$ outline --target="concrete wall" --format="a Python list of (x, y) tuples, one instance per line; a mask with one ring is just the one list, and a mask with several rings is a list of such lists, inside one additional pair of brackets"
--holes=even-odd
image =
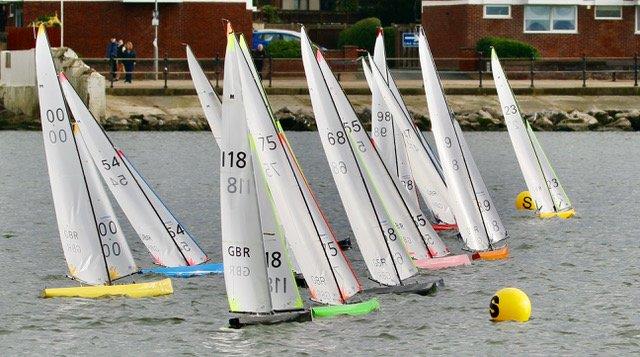
[[(36, 85), (34, 49), (23, 51), (1, 51), (0, 56), (0, 100), (5, 108), (15, 114), (35, 118), (39, 117), (39, 111)], [(96, 118), (104, 118), (106, 114), (105, 78), (82, 62), (74, 51), (68, 48), (53, 48), (52, 53), (57, 69), (65, 72), (70, 81)]]

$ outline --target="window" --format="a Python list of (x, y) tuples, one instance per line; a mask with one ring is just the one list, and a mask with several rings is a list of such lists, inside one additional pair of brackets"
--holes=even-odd
[(635, 28), (635, 32), (636, 34), (640, 34), (640, 6), (636, 6), (636, 13)]
[(491, 18), (497, 19), (504, 18), (511, 18), (511, 9), (510, 5), (484, 5), (484, 11), (483, 18)]
[(595, 19), (600, 20), (617, 20), (622, 19), (622, 6), (595, 6)]
[(576, 6), (525, 6), (524, 19), (524, 33), (577, 33), (577, 11)]
[(309, 10), (309, 0), (293, 0), (293, 8), (296, 10)]

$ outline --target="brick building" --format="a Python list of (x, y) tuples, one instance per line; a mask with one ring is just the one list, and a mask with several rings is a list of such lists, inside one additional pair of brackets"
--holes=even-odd
[[(114, 37), (133, 42), (138, 57), (153, 58), (153, 49), (154, 29), (152, 25), (153, 0), (66, 0), (64, 4), (64, 45), (73, 48), (81, 57), (104, 57), (109, 39)], [(250, 38), (252, 31), (252, 0), (158, 0), (160, 17), (159, 34), (159, 52), (162, 57), (166, 52), (169, 57), (186, 57), (182, 43), (189, 43), (199, 57), (214, 57), (218, 54), (224, 56), (226, 41), (222, 19), (230, 19), (236, 30), (244, 33)], [(24, 0), (22, 7), (23, 22), (25, 27), (40, 16), (54, 14), (61, 14), (61, 1)]]
[(511, 38), (526, 42), (538, 48), (543, 57), (578, 57), (584, 54), (593, 57), (630, 57), (640, 51), (640, 0), (424, 0), (422, 4), (422, 21), (435, 57), (468, 57), (473, 55), (476, 42), (484, 36), (497, 36)]

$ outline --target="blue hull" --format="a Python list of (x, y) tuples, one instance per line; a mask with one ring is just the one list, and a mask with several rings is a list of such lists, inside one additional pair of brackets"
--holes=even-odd
[(214, 274), (223, 274), (223, 263), (210, 263), (208, 264), (203, 264), (191, 266), (173, 267), (161, 267), (150, 269), (142, 269), (141, 274), (155, 274), (179, 278), (186, 278)]

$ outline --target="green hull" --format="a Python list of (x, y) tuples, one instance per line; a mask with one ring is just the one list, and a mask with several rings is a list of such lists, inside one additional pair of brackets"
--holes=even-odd
[(342, 315), (356, 316), (365, 315), (379, 309), (380, 304), (376, 298), (373, 298), (359, 303), (314, 307), (311, 310), (314, 318), (324, 318)]

